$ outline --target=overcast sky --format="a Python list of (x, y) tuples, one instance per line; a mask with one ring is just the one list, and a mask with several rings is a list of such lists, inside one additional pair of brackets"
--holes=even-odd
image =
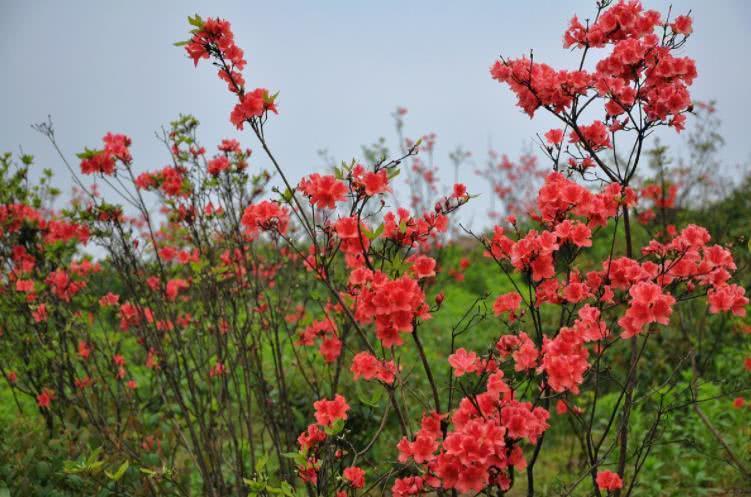
[[(187, 16), (194, 13), (230, 19), (239, 45), (245, 50), (248, 66), (245, 73), (249, 87), (262, 86), (279, 91), (280, 116), (272, 118), (266, 137), (293, 179), (323, 166), (316, 152), (324, 147), (339, 160), (360, 156), (360, 146), (385, 135), (393, 144), (393, 125), (390, 114), (398, 104), (409, 109), (406, 134), (415, 137), (431, 131), (437, 134), (437, 155), (446, 182), (452, 176), (447, 154), (459, 144), (482, 160), (490, 142), (496, 149), (516, 156), (536, 133), (553, 127), (548, 117), (532, 120), (515, 107), (513, 94), (490, 78), (487, 70), (498, 54), (517, 56), (535, 49), (535, 58), (557, 67), (573, 67), (575, 55), (561, 48), (561, 36), (571, 16), (590, 17), (595, 1), (500, 1), (452, 2), (387, 0), (375, 1), (146, 1), (0, 1), (0, 58), (3, 68), (0, 80), (0, 151), (24, 151), (36, 155), (39, 165), (55, 169), (63, 186), (71, 184), (47, 142), (28, 127), (52, 114), (61, 148), (70, 156), (87, 146), (95, 147), (106, 131), (122, 132), (134, 138), (133, 152), (139, 171), (165, 166), (169, 158), (152, 133), (182, 112), (194, 114), (202, 123), (202, 141), (210, 150), (221, 137), (239, 137), (246, 146), (256, 147), (250, 135), (237, 133), (228, 121), (233, 99), (210, 66), (195, 67), (172, 42), (188, 38)], [(750, 159), (749, 107), (751, 1), (672, 1), (674, 12), (693, 11), (695, 33), (681, 52), (696, 59), (700, 76), (691, 90), (694, 99), (717, 99), (726, 145), (723, 154), (730, 165)], [(472, 190), (487, 195), (487, 186), (468, 170), (462, 178)], [(651, 0), (644, 3), (665, 12), (670, 2)], [(673, 131), (662, 134), (669, 143), (680, 143)]]

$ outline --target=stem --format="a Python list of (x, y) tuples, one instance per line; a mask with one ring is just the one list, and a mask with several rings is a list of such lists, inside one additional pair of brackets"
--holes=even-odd
[[(620, 443), (617, 470), (618, 475), (623, 479), (628, 453), (628, 427), (633, 401), (633, 393), (635, 386), (636, 375), (639, 352), (637, 336), (630, 338), (630, 364), (625, 391), (623, 416), (620, 429), (618, 434)], [(632, 258), (633, 250), (628, 206), (623, 205), (623, 216), (626, 245), (626, 253), (627, 257)], [(620, 493), (620, 489), (614, 492), (614, 497), (619, 497)]]
[(440, 413), (440, 402), (438, 390), (427, 358), (417, 332), (417, 326), (413, 323), (413, 331), (412, 335), (420, 357), (428, 380), (431, 387), (436, 411), (436, 413)]

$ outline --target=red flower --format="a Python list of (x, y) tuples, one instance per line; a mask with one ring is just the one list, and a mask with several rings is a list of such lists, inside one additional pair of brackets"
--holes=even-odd
[(465, 185), (464, 184), (456, 183), (458, 184), (454, 184), (453, 189), (452, 197), (459, 199), (464, 199), (467, 195), (467, 190)]
[(570, 391), (575, 394), (579, 394), (579, 386), (583, 381), (583, 375), (589, 366), (587, 349), (583, 347), (583, 336), (574, 328), (563, 327), (555, 338), (551, 339), (544, 337), (542, 349), (543, 358), (541, 368), (548, 376), (548, 383), (554, 391), (559, 392)]
[(365, 269), (353, 272), (350, 278), (350, 284), (354, 287), (359, 287), (360, 296), (355, 311), (355, 318), (362, 324), (367, 324), (375, 321), (376, 329), (376, 334), (385, 348), (403, 344), (399, 333), (411, 333), (413, 329), (413, 323), (417, 318), (428, 319), (430, 316), (424, 293), (416, 281), (412, 278), (406, 275), (394, 280), (389, 279), (385, 274), (380, 272), (372, 273)]
[(319, 351), (324, 359), (326, 363), (332, 363), (340, 356), (342, 348), (342, 342), (339, 338), (334, 335), (328, 337), (323, 339), (319, 348)]
[(717, 313), (721, 311), (727, 312), (730, 311), (737, 316), (746, 316), (746, 307), (750, 301), (745, 295), (745, 289), (739, 285), (733, 284), (731, 285), (724, 285), (717, 288), (710, 289), (707, 295), (710, 306), (710, 313)]
[(400, 478), (395, 480), (391, 490), (393, 497), (405, 497), (414, 496), (422, 493), (424, 482), (423, 478), (416, 476), (409, 476), (411, 477)]
[(347, 188), (345, 184), (331, 175), (321, 176), (320, 174), (314, 173), (300, 181), (298, 188), (306, 195), (310, 198), (311, 204), (320, 208), (334, 208), (336, 203), (343, 200), (347, 192)]
[(624, 330), (621, 338), (628, 338), (641, 332), (645, 325), (656, 322), (667, 326), (672, 312), (672, 307), (676, 299), (671, 295), (663, 293), (659, 285), (648, 282), (640, 282), (630, 288), (629, 293), (632, 298), (630, 305), (625, 314), (619, 319), (618, 323)]
[(34, 281), (29, 279), (27, 280), (18, 279), (15, 284), (16, 291), (27, 293), (32, 293), (34, 290)]
[(255, 117), (259, 117), (268, 111), (278, 113), (275, 103), (276, 96), (271, 96), (266, 88), (257, 88), (251, 92), (247, 93), (240, 98), (240, 102), (235, 106), (230, 116), (230, 120), (238, 129), (243, 130), (245, 121)]
[(622, 480), (618, 474), (611, 471), (608, 470), (604, 471), (600, 471), (597, 473), (596, 480), (599, 490), (613, 491), (622, 488), (623, 484)]
[(43, 409), (49, 409), (51, 405), (52, 401), (55, 397), (55, 392), (47, 388), (43, 388), (41, 392), (36, 396), (37, 405)]
[(351, 369), (355, 380), (362, 378), (368, 380), (377, 379), (387, 384), (393, 384), (395, 378), (396, 366), (393, 361), (385, 362), (381, 361), (368, 352), (360, 352), (353, 357)]
[(326, 433), (316, 424), (310, 424), (305, 432), (299, 435), (297, 440), (302, 450), (306, 451), (326, 439)]
[(372, 196), (389, 191), (387, 170), (383, 169), (377, 172), (367, 172), (363, 175), (362, 182), (364, 186), (366, 195)]
[(500, 295), (493, 304), (493, 311), (496, 316), (500, 316), (503, 314), (508, 314), (509, 320), (513, 323), (516, 319), (518, 310), (522, 301), (522, 298), (520, 294), (516, 292), (511, 292)]
[(475, 372), (478, 367), (478, 357), (476, 353), (470, 352), (463, 348), (459, 348), (452, 354), (448, 358), (448, 362), (454, 370), (454, 376), (460, 377), (468, 373)]
[(91, 174), (100, 173), (104, 175), (110, 175), (115, 172), (116, 164), (116, 160), (121, 162), (127, 165), (131, 163), (132, 157), (128, 148), (131, 144), (130, 138), (122, 134), (114, 134), (108, 132), (103, 138), (104, 147), (103, 150), (93, 151), (87, 151), (78, 155), (82, 160), (80, 166), (83, 174)]
[(342, 395), (336, 394), (334, 400), (328, 400), (324, 399), (314, 402), (313, 406), (315, 410), (315, 418), (319, 425), (325, 426), (329, 426), (339, 420), (347, 420), (347, 412), (350, 408), (345, 399)]
[(611, 145), (609, 130), (602, 121), (595, 121), (590, 125), (580, 125), (579, 130), (581, 137), (574, 131), (571, 132), (570, 137), (570, 143), (579, 143), (583, 141), (585, 145), (595, 151), (610, 147)]
[(89, 358), (91, 351), (91, 347), (85, 341), (81, 340), (79, 340), (78, 345), (78, 353), (81, 358), (85, 360)]
[(343, 474), (344, 479), (348, 481), (353, 488), (363, 488), (365, 484), (365, 471), (360, 468), (356, 466), (352, 466), (344, 469)]
[(185, 46), (185, 50), (192, 59), (196, 66), (200, 59), (209, 57), (208, 47), (212, 46), (216, 47), (222, 53), (223, 57), (227, 59), (235, 65), (238, 69), (242, 69), (246, 63), (243, 58), (243, 52), (234, 43), (234, 36), (229, 22), (225, 20), (216, 18), (208, 18)]
[(685, 15), (680, 15), (675, 18), (674, 22), (670, 24), (670, 26), (673, 32), (686, 35), (691, 34), (693, 30), (692, 21), (692, 17)]
[(109, 291), (107, 294), (99, 299), (99, 304), (103, 307), (114, 306), (118, 304), (119, 300), (119, 295), (114, 294)]
[(218, 156), (213, 159), (209, 160), (207, 164), (207, 169), (209, 173), (213, 176), (217, 176), (223, 171), (228, 170), (230, 166), (229, 159), (225, 156)]
[(255, 235), (259, 229), (264, 231), (275, 230), (282, 234), (286, 233), (287, 228), (289, 221), (289, 215), (287, 209), (276, 202), (265, 200), (255, 204), (249, 205), (245, 210), (242, 217), (241, 222), (251, 236)]
[(173, 301), (176, 299), (180, 292), (189, 288), (189, 284), (186, 280), (177, 278), (178, 279), (173, 279), (167, 282), (165, 293), (168, 300)]
[(234, 139), (222, 139), (221, 143), (217, 147), (219, 151), (227, 153), (240, 153), (241, 149), (239, 141)]
[(434, 277), (436, 274), (435, 270), (436, 266), (436, 262), (433, 258), (423, 255), (409, 257), (408, 262), (412, 263), (411, 269), (415, 276), (419, 279)]
[(562, 129), (551, 129), (544, 134), (544, 137), (549, 144), (554, 145), (559, 145), (563, 142), (564, 133)]

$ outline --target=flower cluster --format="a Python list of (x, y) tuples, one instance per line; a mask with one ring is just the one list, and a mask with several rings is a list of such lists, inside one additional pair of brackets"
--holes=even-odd
[(118, 161), (127, 166), (133, 161), (129, 149), (131, 142), (130, 138), (122, 134), (107, 133), (102, 139), (104, 146), (102, 150), (87, 150), (78, 156), (82, 159), (80, 166), (82, 173), (86, 175), (94, 174), (111, 175), (115, 173), (116, 163)]
[(359, 268), (352, 272), (350, 278), (350, 284), (356, 297), (355, 318), (362, 324), (375, 323), (376, 335), (384, 347), (390, 347), (403, 344), (400, 333), (411, 333), (416, 320), (420, 319), (425, 320), (431, 317), (423, 291), (415, 280), (408, 276), (403, 276), (396, 279), (389, 278), (385, 273), (378, 271), (374, 272), (366, 268)]
[(226, 20), (215, 18), (209, 18), (204, 22), (197, 15), (195, 19), (190, 19), (192, 24), (196, 25), (198, 29), (194, 30), (192, 38), (185, 45), (185, 50), (196, 66), (201, 59), (206, 59), (215, 55), (230, 65), (219, 69), (219, 77), (228, 82), (230, 91), (240, 93), (244, 82), (241, 72), (246, 65), (243, 50), (236, 45), (230, 23)]
[(230, 23), (226, 20), (210, 18), (204, 21), (198, 16), (188, 19), (195, 28), (191, 39), (185, 43), (185, 49), (189, 57), (193, 60), (196, 66), (201, 59), (214, 58), (216, 64), (219, 68), (218, 77), (227, 83), (229, 91), (237, 95), (238, 102), (234, 107), (230, 116), (230, 121), (240, 130), (244, 129), (244, 124), (264, 115), (269, 111), (277, 113), (276, 100), (277, 94), (271, 94), (266, 88), (257, 88), (251, 91), (246, 90), (244, 78), (242, 72), (246, 65), (243, 50), (236, 45)]
[(359, 352), (352, 359), (351, 371), (355, 380), (362, 378), (366, 380), (371, 380), (376, 379), (388, 385), (394, 384), (397, 367), (393, 360), (389, 361), (381, 361), (372, 354), (368, 352)]
[(245, 228), (248, 235), (252, 237), (256, 235), (259, 230), (266, 231), (275, 231), (282, 234), (286, 233), (289, 222), (289, 215), (288, 210), (277, 202), (264, 200), (256, 204), (252, 204), (247, 207), (243, 213), (241, 223)]
[[(574, 128), (574, 141), (583, 141), (591, 151), (610, 146), (609, 133), (624, 128), (631, 116), (624, 122), (616, 122), (614, 118), (628, 113), (639, 104), (649, 120), (668, 123), (680, 132), (685, 125), (685, 112), (692, 107), (688, 89), (697, 75), (694, 61), (686, 57), (674, 57), (671, 52), (678, 48), (691, 31), (691, 19), (687, 16), (679, 16), (670, 26), (672, 36), (656, 34), (664, 26), (660, 13), (652, 10), (643, 10), (640, 2), (632, 0), (621, 0), (603, 11), (594, 23), (585, 27), (575, 16), (564, 34), (564, 48), (573, 46), (583, 49), (613, 46), (610, 54), (598, 61), (593, 72), (585, 70), (557, 70), (548, 65), (525, 57), (495, 62), (491, 69), (492, 78), (508, 85), (518, 98), (518, 104), (531, 118), (537, 109), (542, 107), (556, 113), (571, 111), (580, 98), (591, 94), (604, 100), (605, 112), (613, 121), (609, 129), (599, 120), (589, 127)], [(559, 136), (549, 135), (550, 142), (559, 142)]]
[(263, 88), (258, 88), (250, 92), (245, 93), (239, 96), (240, 103), (236, 104), (230, 115), (230, 121), (240, 130), (244, 129), (244, 123), (251, 120), (256, 117), (260, 117), (269, 111), (279, 113), (275, 103), (276, 99), (276, 95), (271, 95), (267, 89)]
[(190, 187), (186, 178), (187, 172), (184, 168), (180, 167), (166, 166), (160, 170), (152, 172), (146, 172), (139, 175), (136, 179), (135, 183), (138, 188), (144, 190), (158, 190), (163, 194), (169, 197), (187, 197)]
[(327, 363), (333, 362), (340, 356), (342, 347), (342, 342), (338, 337), (335, 325), (331, 319), (326, 319), (315, 321), (301, 332), (296, 344), (306, 346), (310, 346), (314, 345), (316, 341), (320, 341), (319, 351), (321, 355)]
[(331, 175), (322, 175), (315, 173), (302, 179), (298, 185), (298, 189), (310, 199), (311, 204), (321, 209), (325, 208), (334, 209), (337, 202), (344, 200), (347, 190), (345, 183)]
[(423, 475), (397, 479), (391, 491), (396, 495), (413, 495), (427, 487), (435, 489), (454, 489), (461, 493), (472, 491), (479, 492), (489, 487), (496, 487), (504, 491), (509, 489), (511, 484), (510, 468), (521, 470), (527, 466), (520, 443), (524, 439), (533, 445), (548, 427), (549, 413), (541, 407), (534, 407), (531, 403), (514, 400), (510, 389), (504, 382), (502, 372), (498, 371), (487, 380), (487, 390), (472, 399), (464, 398), (451, 417), (451, 428), (444, 432), (442, 428), (443, 416), (435, 413), (424, 416), (420, 429), (412, 440), (402, 438), (398, 445), (400, 462), (412, 460), (424, 471)]
[[(329, 434), (336, 424), (340, 424), (347, 420), (350, 407), (342, 395), (337, 394), (332, 400), (322, 399), (317, 401), (313, 404), (316, 423), (310, 424), (304, 432), (300, 434), (297, 440), (304, 463), (298, 465), (298, 474), (303, 481), (311, 483), (315, 485), (318, 481), (318, 472), (321, 467), (321, 461), (319, 457), (319, 450), (324, 442), (328, 439)], [(348, 480), (349, 484), (356, 488), (361, 488), (364, 483), (364, 474), (360, 468), (353, 467), (345, 471), (344, 478)]]

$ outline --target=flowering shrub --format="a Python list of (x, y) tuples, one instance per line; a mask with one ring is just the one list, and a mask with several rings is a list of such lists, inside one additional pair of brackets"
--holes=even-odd
[[(460, 181), (440, 195), (432, 161), (433, 135), (411, 143), (401, 135), (403, 108), (396, 113), (401, 155), (347, 163), (292, 181), (274, 155), (266, 134), (277, 108), (277, 93), (248, 85), (243, 72), (247, 64), (227, 20), (193, 17), (191, 38), (181, 44), (195, 64), (210, 60), (236, 101), (228, 116), (238, 131), (250, 132), (262, 153), (254, 153), (228, 137), (213, 150), (200, 144), (196, 118), (180, 116), (160, 138), (171, 152), (168, 166), (136, 174), (128, 136), (106, 133), (101, 150), (84, 150), (78, 168), (66, 162), (79, 188), (75, 200), (61, 212), (51, 209), (49, 179), (27, 186), (28, 157), (14, 173), (9, 156), (3, 162), (0, 231), (3, 265), (0, 369), (14, 395), (31, 397), (51, 434), (83, 427), (105, 454), (76, 446), (76, 460), (65, 471), (104, 480), (101, 486), (143, 495), (352, 495), (390, 492), (394, 496), (538, 493), (542, 461), (556, 431), (565, 430), (581, 451), (561, 488), (562, 494), (627, 495), (640, 488), (640, 475), (668, 414), (685, 400), (675, 393), (683, 367), (693, 374), (687, 390), (697, 415), (721, 445), (738, 474), (748, 476), (746, 466), (699, 406), (697, 352), (691, 349), (663, 379), (645, 374), (657, 342), (672, 340), (671, 325), (681, 316), (681, 339), (690, 343), (706, 335), (708, 315), (745, 317), (748, 300), (730, 247), (713, 241), (708, 229), (697, 225), (669, 226), (663, 214), (661, 230), (640, 230), (633, 214), (647, 227), (657, 219), (654, 210), (674, 209), (678, 185), (636, 182), (650, 133), (661, 126), (683, 131), (692, 108), (689, 89), (697, 74), (693, 59), (675, 55), (693, 30), (690, 16), (666, 17), (633, 1), (599, 2), (594, 20), (583, 24), (574, 16), (564, 35), (564, 47), (579, 55), (573, 70), (559, 70), (528, 57), (498, 60), (490, 75), (517, 95), (519, 107), (532, 118), (541, 110), (555, 116), (562, 126), (542, 133), (541, 144), (551, 169), (543, 169), (534, 156), (523, 156), (517, 164), (493, 154), (486, 177), (508, 214), (486, 234), (450, 229), (452, 214), (473, 200)], [(475, 263), (501, 284), (502, 292), (483, 295), (456, 315), (444, 319), (453, 300), (443, 291), (449, 282), (458, 283)], [(400, 165), (409, 164), (410, 207), (391, 206)], [(451, 248), (471, 239), (483, 256), (450, 264)], [(632, 432), (641, 404), (655, 407), (648, 429)], [(702, 322), (687, 330), (681, 309), (702, 305)], [(113, 197), (83, 183), (81, 174), (107, 185)], [(51, 122), (38, 127), (57, 147)], [(451, 155), (456, 171), (468, 155), (460, 151)], [(84, 254), (86, 246), (96, 246), (101, 258)]]

